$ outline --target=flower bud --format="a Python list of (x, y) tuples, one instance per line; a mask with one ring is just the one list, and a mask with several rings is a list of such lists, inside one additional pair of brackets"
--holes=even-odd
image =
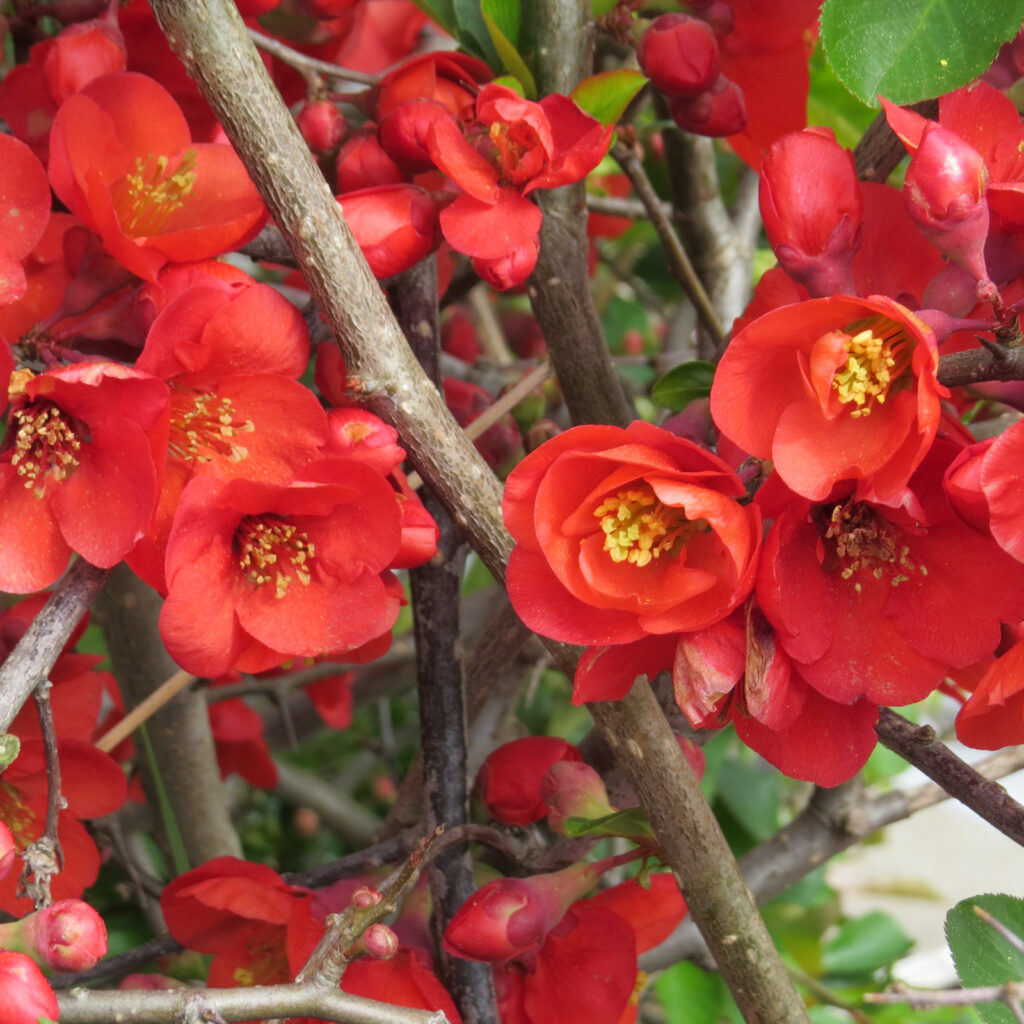
[(527, 737), (502, 744), (484, 760), (477, 778), (477, 788), (488, 811), (497, 820), (508, 825), (525, 825), (545, 817), (549, 809), (541, 791), (547, 773), (555, 763), (569, 761), (582, 762), (582, 757), (576, 748), (558, 737)]
[(345, 194), (339, 198), (346, 220), (375, 276), (379, 279), (390, 277), (410, 268), (431, 253), (438, 245), (440, 237), (436, 204), (428, 192), (413, 185), (387, 185)]
[(697, 135), (720, 137), (736, 134), (744, 129), (747, 123), (746, 107), (742, 89), (723, 75), (719, 76), (706, 92), (692, 97), (670, 97), (668, 104), (670, 116), (681, 129)]
[(433, 170), (435, 166), (426, 146), (426, 140), (431, 127), (438, 119), (451, 120), (451, 115), (441, 103), (425, 99), (410, 99), (401, 104), (381, 121), (379, 128), (379, 139), (381, 146), (402, 171), (412, 174)]
[(6, 824), (0, 821), (0, 879), (6, 876), (14, 865), (16, 856), (16, 850), (13, 836)]
[(381, 146), (376, 126), (370, 124), (352, 135), (340, 149), (337, 159), (337, 191), (344, 194), (371, 187), (402, 183), (406, 181), (405, 175)]
[(389, 959), (397, 953), (399, 945), (398, 935), (387, 925), (380, 923), (376, 923), (369, 926), (361, 937), (361, 944), (367, 954), (377, 959)]
[(656, 18), (644, 33), (637, 51), (637, 58), (643, 72), (658, 90), (670, 96), (695, 96), (705, 91), (714, 83), (720, 72), (720, 55), (715, 35), (707, 22), (683, 13), (669, 13)]
[(499, 291), (505, 291), (522, 283), (532, 272), (536, 264), (539, 253), (539, 238), (533, 238), (513, 248), (507, 254), (494, 258), (475, 257), (471, 261), (474, 270), (480, 277)]
[(380, 903), (383, 897), (379, 890), (368, 886), (362, 886), (353, 892), (350, 901), (352, 906), (358, 909), (367, 909)]
[(852, 261), (861, 244), (863, 203), (851, 154), (839, 146), (830, 130), (815, 128), (783, 135), (774, 142), (763, 159), (760, 178), (759, 202), (767, 236), (780, 264), (789, 276), (806, 287), (812, 297), (856, 293), (852, 277)]
[(604, 783), (596, 771), (590, 765), (576, 761), (561, 761), (554, 763), (542, 782), (541, 795), (549, 807), (548, 824), (559, 835), (566, 835), (566, 823), (569, 818), (593, 820), (615, 813), (615, 809), (610, 803)]
[(58, 1019), (59, 1010), (56, 997), (42, 973), (29, 957), (22, 953), (0, 950), (0, 1019), (6, 1024), (37, 1024), (40, 1018)]
[(989, 279), (983, 255), (989, 227), (989, 208), (985, 197), (989, 175), (983, 156), (958, 134), (935, 123), (928, 123), (907, 171), (903, 194), (908, 213), (923, 235), (945, 255), (960, 265), (979, 282)]
[(105, 925), (99, 914), (89, 905), (79, 899), (64, 899), (29, 915), (21, 921), (26, 938), (31, 947), (29, 951), (40, 965), (59, 971), (79, 971), (91, 969), (107, 951), (107, 938)]
[(303, 137), (309, 147), (314, 153), (321, 154), (329, 153), (336, 149), (346, 134), (348, 127), (347, 121), (336, 105), (327, 100), (317, 100), (305, 103), (297, 116), (296, 120)]
[(485, 885), (460, 907), (447, 927), (444, 937), (444, 945), (448, 952), (466, 959), (495, 963), (527, 957), (540, 951), (549, 932), (559, 924), (572, 902), (593, 887), (602, 870), (601, 865), (577, 864), (558, 872), (538, 875), (525, 879), (505, 878)]

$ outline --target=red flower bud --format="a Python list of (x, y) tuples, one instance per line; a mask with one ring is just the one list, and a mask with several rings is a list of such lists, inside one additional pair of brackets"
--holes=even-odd
[(478, 257), (471, 260), (473, 268), (479, 276), (497, 290), (505, 291), (522, 283), (533, 272), (539, 253), (539, 239), (535, 237), (522, 244), (515, 247), (506, 254), (495, 258), (486, 258)]
[(720, 55), (715, 35), (707, 22), (683, 13), (669, 13), (654, 20), (644, 33), (637, 51), (637, 58), (642, 71), (660, 91), (672, 96), (696, 96), (711, 87), (720, 73)]
[(906, 175), (903, 196), (908, 213), (923, 235), (945, 255), (963, 267), (979, 282), (989, 278), (983, 255), (989, 226), (989, 211), (985, 197), (989, 175), (983, 156), (957, 133), (934, 123), (929, 123), (925, 128), (916, 152), (912, 158)]
[(370, 125), (353, 134), (342, 147), (337, 158), (337, 189), (339, 193), (347, 193), (371, 187), (404, 183), (405, 175), (381, 146), (376, 126)]
[(590, 765), (576, 761), (559, 761), (552, 765), (541, 786), (541, 795), (549, 807), (548, 822), (555, 833), (565, 835), (566, 822), (570, 817), (592, 820), (604, 817), (615, 812), (615, 808), (611, 805), (603, 782), (597, 772)]
[(100, 915), (89, 905), (79, 899), (65, 899), (27, 916), (21, 922), (35, 958), (41, 965), (60, 971), (79, 971), (91, 969), (107, 951), (106, 928)]
[(335, 104), (327, 100), (317, 100), (306, 103), (298, 113), (297, 122), (304, 139), (313, 152), (319, 154), (330, 153), (339, 146), (347, 131), (348, 125), (344, 116)]
[(477, 786), (488, 812), (501, 823), (513, 825), (525, 825), (541, 819), (547, 815), (549, 807), (541, 792), (541, 787), (550, 768), (557, 762), (582, 761), (582, 757), (574, 747), (558, 737), (526, 737), (503, 744), (488, 756), (481, 767), (477, 780)]
[(0, 821), (0, 878), (5, 877), (14, 865), (16, 854), (14, 839), (12, 834), (6, 824)]
[(20, 953), (0, 950), (0, 1018), (7, 1024), (36, 1024), (40, 1018), (58, 1019), (59, 1009), (55, 995), (39, 969), (30, 958)]
[(380, 145), (391, 159), (406, 173), (413, 174), (433, 170), (435, 166), (427, 148), (426, 139), (431, 126), (439, 119), (451, 120), (451, 115), (441, 103), (424, 99), (411, 99), (402, 103), (382, 120), (379, 129)]
[(670, 97), (668, 105), (670, 115), (679, 127), (694, 134), (715, 137), (729, 136), (742, 131), (747, 125), (746, 105), (741, 88), (723, 75), (719, 76), (707, 91), (693, 97)]
[(361, 943), (367, 954), (377, 959), (389, 959), (397, 953), (399, 945), (398, 935), (388, 926), (380, 923), (376, 923), (369, 926), (363, 934)]
[(830, 130), (813, 128), (783, 135), (772, 144), (762, 162), (759, 198), (762, 216), (769, 241), (786, 273), (816, 297), (838, 293), (855, 294), (851, 270), (853, 257), (860, 247), (863, 203), (851, 154), (839, 146)]
[(577, 864), (556, 873), (538, 875), (525, 879), (506, 878), (489, 883), (475, 893), (456, 913), (446, 929), (443, 942), (448, 952), (466, 959), (495, 963), (516, 959), (538, 953), (549, 932), (559, 924), (572, 902), (592, 888), (603, 869), (598, 865)]
[(392, 276), (413, 266), (434, 250), (440, 239), (436, 207), (430, 193), (413, 185), (389, 185), (346, 194), (338, 198), (347, 222), (375, 276), (380, 279)]

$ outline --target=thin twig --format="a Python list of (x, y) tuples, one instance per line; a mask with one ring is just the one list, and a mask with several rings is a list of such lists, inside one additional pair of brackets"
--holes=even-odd
[(112, 750), (165, 705), (175, 696), (197, 678), (183, 670), (178, 670), (140, 703), (136, 706), (96, 742), (96, 747), (104, 753)]
[(1024, 1024), (1024, 1013), (1021, 1008), (1024, 986), (1019, 982), (1009, 982), (1001, 986), (991, 986), (934, 991), (910, 989), (903, 983), (895, 983), (889, 991), (881, 993), (864, 993), (863, 1002), (875, 1004), (897, 1004), (906, 1003), (911, 1009), (920, 1010), (941, 1006), (963, 1006), (981, 1003), (1001, 1003), (1009, 1009), (1015, 1020)]
[(43, 608), (0, 668), (0, 734), (5, 733), (24, 704), (39, 684), (47, 678), (61, 651), (109, 574), (109, 570), (100, 569), (79, 558), (55, 587)]
[(1024, 940), (995, 918), (988, 912), (980, 906), (975, 905), (972, 909), (976, 915), (980, 918), (1001, 936), (1017, 951), (1024, 954)]
[(726, 334), (712, 303), (699, 277), (669, 219), (642, 165), (633, 152), (621, 143), (616, 143), (612, 150), (612, 155), (629, 178), (646, 209), (665, 250), (673, 274), (686, 291), (701, 320), (717, 346), (721, 345)]
[(342, 67), (307, 55), (295, 50), (279, 40), (266, 35), (258, 30), (250, 28), (249, 33), (256, 46), (275, 57), (304, 75), (317, 74), (327, 78), (354, 82), (363, 85), (372, 86), (378, 81), (377, 77)]

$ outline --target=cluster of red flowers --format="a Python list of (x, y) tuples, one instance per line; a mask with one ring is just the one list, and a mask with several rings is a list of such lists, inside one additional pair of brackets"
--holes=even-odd
[[(742, 739), (786, 773), (832, 786), (853, 775), (873, 749), (878, 706), (914, 704), (953, 678), (968, 681), (1001, 649), (1003, 631), (1024, 618), (1024, 588), (1016, 465), (1024, 433), (1012, 428), (995, 441), (975, 442), (955, 415), (955, 397), (937, 381), (939, 343), (951, 350), (971, 343), (965, 329), (999, 332), (1015, 319), (1020, 263), (1019, 169), (1011, 139), (1024, 137), (1010, 100), (983, 82), (943, 98), (938, 125), (891, 106), (889, 119), (913, 155), (903, 191), (858, 182), (849, 156), (823, 128), (782, 135), (768, 150), (761, 169), (761, 209), (780, 266), (764, 275), (716, 370), (709, 408), (718, 432), (718, 454), (641, 422), (627, 428), (577, 427), (542, 446), (515, 469), (506, 487), (505, 519), (517, 543), (509, 565), (509, 592), (519, 613), (537, 632), (591, 648), (577, 671), (575, 700), (613, 699), (626, 693), (637, 674), (670, 670), (679, 706), (696, 727), (733, 723)], [(959, 717), (960, 737), (985, 747), (1024, 739), (1024, 689), (1011, 673), (1022, 648), (1015, 646), (989, 670)]]

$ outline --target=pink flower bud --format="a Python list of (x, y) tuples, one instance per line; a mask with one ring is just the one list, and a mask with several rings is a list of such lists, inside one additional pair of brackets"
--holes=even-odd
[(20, 953), (0, 950), (0, 1019), (6, 1024), (36, 1024), (40, 1018), (57, 1019), (59, 1011), (56, 997), (42, 973), (29, 957)]
[(27, 916), (21, 923), (32, 948), (34, 957), (41, 965), (59, 971), (79, 971), (91, 969), (107, 951), (106, 928), (100, 915), (89, 905), (79, 899), (65, 899)]
[(481, 767), (476, 785), (487, 810), (497, 820), (508, 825), (525, 825), (543, 818), (547, 815), (549, 808), (542, 794), (542, 786), (549, 770), (556, 762), (583, 761), (579, 751), (569, 743), (557, 737), (526, 737), (503, 744), (488, 756)]
[(723, 75), (719, 75), (715, 82), (704, 92), (692, 97), (669, 97), (668, 107), (670, 115), (680, 128), (697, 135), (720, 137), (736, 134), (744, 129), (747, 123), (746, 105), (741, 88)]
[(549, 807), (548, 822), (553, 831), (562, 835), (566, 835), (565, 826), (568, 818), (579, 818), (592, 820), (604, 817), (615, 812), (615, 808), (611, 805), (602, 779), (590, 765), (576, 761), (559, 761), (552, 765), (541, 786), (541, 795)]
[(359, 909), (367, 909), (380, 903), (383, 897), (379, 890), (368, 886), (362, 886), (353, 892), (350, 900), (353, 907)]
[(945, 255), (963, 267), (978, 281), (987, 281), (988, 275), (983, 254), (989, 226), (989, 211), (985, 196), (989, 175), (983, 156), (958, 134), (935, 123), (929, 123), (925, 128), (916, 152), (912, 158), (906, 174), (903, 195), (908, 213), (923, 235)]
[(506, 878), (490, 883), (479, 890), (456, 912), (445, 932), (444, 945), (448, 952), (466, 959), (495, 963), (522, 958), (537, 953), (543, 945), (548, 933), (560, 923), (571, 903), (593, 887), (602, 869), (600, 865), (577, 864), (558, 872), (538, 875), (525, 879)]
[(836, 143), (833, 133), (827, 129), (813, 128), (784, 134), (774, 142), (764, 157), (761, 169), (759, 199), (766, 233), (782, 267), (791, 278), (804, 285), (813, 297), (856, 293), (852, 278), (852, 261), (861, 244), (863, 203), (851, 154)]
[(6, 824), (0, 821), (0, 879), (6, 876), (14, 865), (16, 854), (16, 850), (13, 836)]
[(348, 127), (346, 119), (335, 104), (327, 100), (317, 100), (305, 103), (297, 116), (297, 122), (303, 137), (307, 144), (314, 153), (323, 154), (331, 152), (337, 148), (346, 134)]
[(709, 88), (720, 73), (720, 54), (714, 33), (707, 22), (683, 13), (669, 13), (656, 18), (644, 33), (637, 51), (637, 58), (643, 72), (658, 90), (671, 96), (695, 96)]
[(441, 240), (436, 206), (429, 192), (412, 185), (388, 185), (345, 194), (339, 198), (346, 220), (375, 276), (379, 279), (392, 276), (413, 266), (433, 251)]
[(389, 959), (397, 953), (399, 945), (398, 935), (388, 926), (380, 923), (376, 923), (369, 926), (362, 935), (362, 944), (367, 954), (377, 959)]

